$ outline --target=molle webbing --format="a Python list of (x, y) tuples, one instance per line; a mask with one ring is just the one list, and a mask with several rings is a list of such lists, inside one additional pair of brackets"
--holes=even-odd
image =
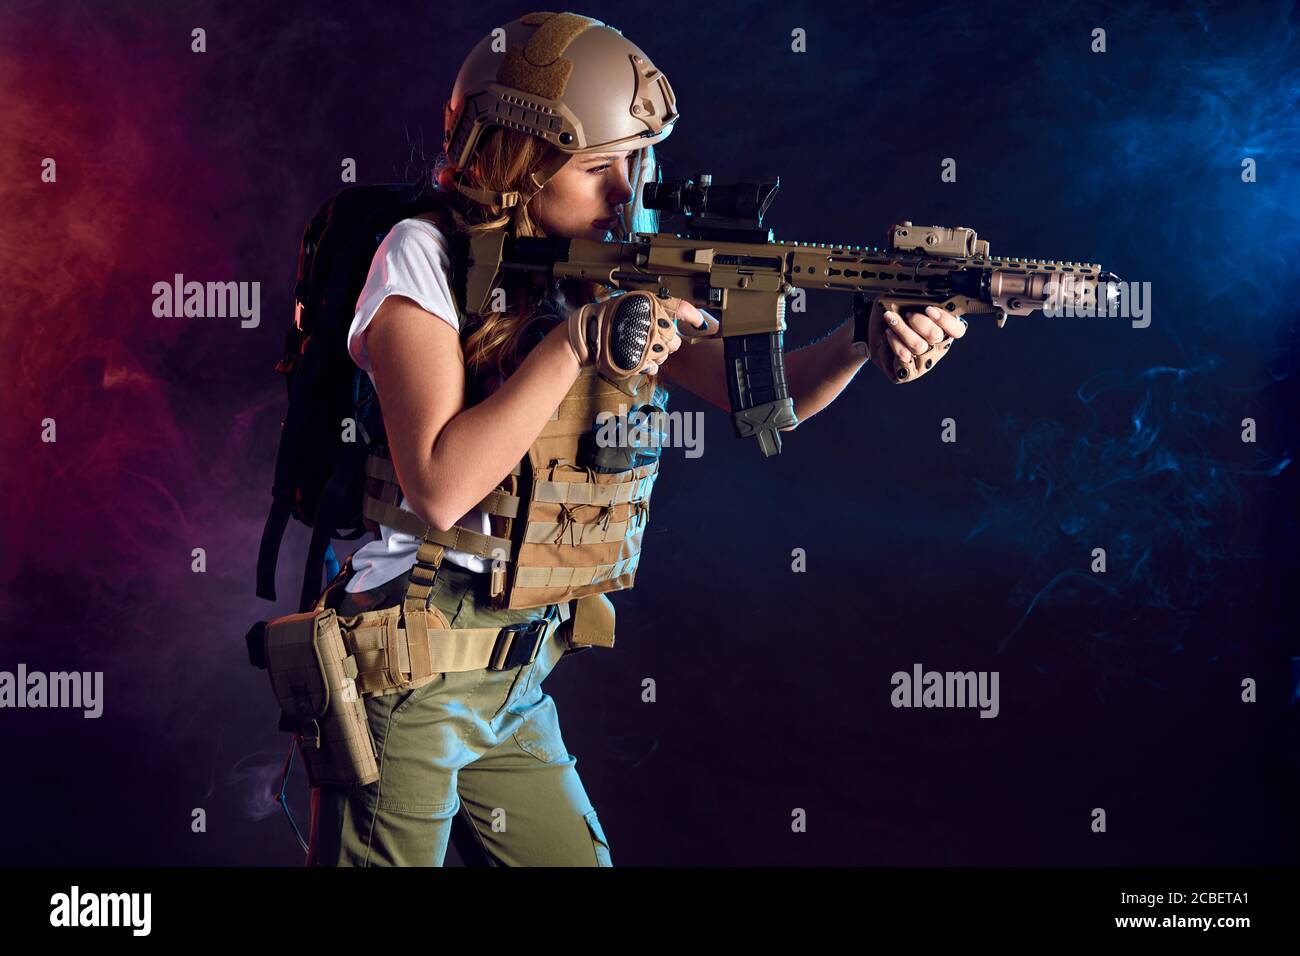
[(649, 511), (649, 500), (658, 471), (658, 461), (622, 472), (602, 473), (578, 464), (580, 439), (592, 430), (600, 414), (624, 415), (633, 407), (652, 402), (655, 378), (643, 375), (624, 383), (609, 382), (589, 366), (582, 369), (572, 388), (529, 449), (531, 473), (526, 520), (512, 564), (506, 607), (525, 608), (627, 588), (633, 585)]
[[(484, 559), (494, 558), (493, 549), (499, 549), (509, 556), (513, 550), (509, 539), (488, 535), (457, 525), (446, 531), (441, 531), (425, 522), (413, 513), (400, 508), (401, 489), (386, 446), (375, 446), (366, 463), (367, 486), (363, 502), (363, 515), (375, 523), (415, 537), (441, 545), (445, 548), (464, 551)], [(515, 518), (520, 511), (520, 498), (499, 487), (477, 504), (476, 508), (489, 514), (507, 518)], [(517, 477), (521, 474), (521, 466), (516, 465), (510, 474)]]
[[(589, 366), (583, 368), (569, 391), (529, 449), (527, 476), (520, 465), (476, 507), (492, 516), (495, 534), (487, 535), (459, 525), (442, 532), (397, 506), (402, 494), (386, 449), (376, 449), (367, 463), (368, 484), (363, 511), (368, 519), (423, 540), (410, 583), (427, 591), (447, 549), (463, 550), (493, 564), (488, 591), (495, 607), (517, 609), (559, 604), (632, 586), (639, 561), (642, 539), (648, 521), (650, 497), (658, 474), (658, 460), (612, 474), (579, 464), (581, 440), (595, 429), (601, 412), (619, 416), (654, 400), (655, 378), (643, 375), (623, 383), (609, 382)], [(421, 604), (408, 592), (407, 609), (418, 613)], [(591, 619), (602, 622), (612, 610)]]

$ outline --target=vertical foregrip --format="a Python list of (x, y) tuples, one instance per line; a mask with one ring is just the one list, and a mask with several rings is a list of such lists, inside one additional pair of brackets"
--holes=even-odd
[(792, 429), (797, 423), (785, 375), (783, 347), (783, 333), (779, 331), (727, 337), (723, 339), (729, 395), (736, 434), (740, 437), (756, 436), (765, 457), (779, 453), (781, 448), (780, 431)]

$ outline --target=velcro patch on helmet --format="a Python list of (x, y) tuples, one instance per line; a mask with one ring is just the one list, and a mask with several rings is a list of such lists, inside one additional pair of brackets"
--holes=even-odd
[(498, 71), (498, 82), (550, 99), (559, 99), (564, 93), (573, 70), (573, 62), (562, 55), (577, 35), (599, 22), (589, 18), (569, 13), (558, 13), (547, 18), (533, 34), (522, 51), (516, 47), (508, 51)]

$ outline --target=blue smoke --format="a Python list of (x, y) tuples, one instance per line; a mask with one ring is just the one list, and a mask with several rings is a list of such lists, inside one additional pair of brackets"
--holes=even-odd
[[(1240, 440), (1241, 428), (1217, 402), (1213, 374), (1221, 362), (1212, 356), (1191, 368), (1154, 367), (1130, 377), (1114, 370), (1101, 373), (1079, 386), (1080, 417), (1069, 428), (1054, 419), (1023, 423), (1011, 416), (1002, 422), (1007, 436), (1014, 436), (1017, 453), (1010, 484), (1002, 486), (977, 480), (985, 511), (966, 541), (991, 532), (1011, 537), (1027, 558), (1022, 575), (1009, 596), (1010, 605), (1025, 608), (1019, 622), (1000, 644), (1000, 651), (1039, 607), (1058, 605), (1104, 612), (1108, 609), (1142, 607), (1170, 612), (1178, 625), (1161, 631), (1171, 650), (1181, 651), (1181, 634), (1194, 622), (1198, 608), (1215, 593), (1208, 585), (1223, 563), (1260, 558), (1240, 486), (1247, 478), (1275, 479), (1291, 462)], [(1105, 550), (1105, 573), (1093, 572), (1093, 548)]]
[[(1010, 479), (976, 481), (984, 509), (966, 540), (987, 536), (1012, 542), (1023, 570), (1007, 600), (1023, 612), (1001, 648), (1047, 607), (1069, 608), (1069, 619), (1098, 640), (1114, 641), (1145, 611), (1159, 611), (1160, 627), (1134, 631), (1179, 654), (1200, 610), (1216, 597), (1215, 579), (1261, 558), (1261, 528), (1277, 512), (1277, 479), (1291, 462), (1295, 425), (1285, 397), (1292, 376), (1300, 264), (1300, 52), (1292, 4), (1250, 9), (1205, 3), (1171, 12), (1146, 4), (1121, 10), (1087, 10), (1081, 30), (1107, 29), (1107, 53), (1090, 53), (1076, 31), (1050, 39), (1038, 61), (1038, 89), (1070, 91), (1066, 103), (1034, 97), (1015, 124), (1036, 142), (1053, 144), (1069, 167), (1056, 171), (1071, 187), (1051, 199), (1079, 217), (1081, 245), (1127, 280), (1152, 282), (1152, 327), (1122, 330), (1123, 355), (1117, 364), (1114, 335), (1098, 335), (1098, 347), (1113, 351), (1078, 356), (1077, 367), (1108, 367), (1077, 387), (1077, 416), (1024, 421), (1009, 416), (1001, 425), (1014, 453)], [(1242, 441), (1244, 417), (1260, 419), (1258, 443)], [(1106, 574), (1091, 571), (1093, 547), (1106, 549)], [(1242, 182), (1244, 159), (1254, 159), (1257, 182)]]
[[(1180, 323), (1219, 333), (1218, 323), (1246, 309), (1263, 312), (1245, 333), (1266, 341), (1296, 315), (1292, 295), (1300, 265), (1300, 52), (1293, 3), (1268, 7), (1205, 3), (1169, 11), (1144, 3), (1121, 10), (1079, 9), (1079, 30), (1052, 29), (1039, 61), (1036, 88), (1068, 95), (1036, 98), (1011, 122), (1030, 142), (1053, 144), (1070, 162), (1061, 179), (1070, 186), (1054, 199), (1084, 218), (1100, 245), (1100, 261), (1140, 265), (1145, 273), (1122, 278), (1154, 279), (1179, 273), (1187, 280), (1183, 289), (1155, 286), (1166, 316), (1176, 307)], [(1093, 53), (1087, 40), (1095, 26), (1106, 29), (1107, 52)], [(1243, 182), (1243, 160), (1254, 160), (1256, 182)]]

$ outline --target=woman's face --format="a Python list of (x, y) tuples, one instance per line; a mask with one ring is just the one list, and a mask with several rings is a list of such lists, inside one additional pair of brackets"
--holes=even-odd
[(614, 228), (625, 204), (632, 200), (634, 193), (630, 180), (631, 168), (635, 158), (632, 150), (579, 154), (570, 158), (531, 201), (529, 211), (549, 236), (603, 241)]

